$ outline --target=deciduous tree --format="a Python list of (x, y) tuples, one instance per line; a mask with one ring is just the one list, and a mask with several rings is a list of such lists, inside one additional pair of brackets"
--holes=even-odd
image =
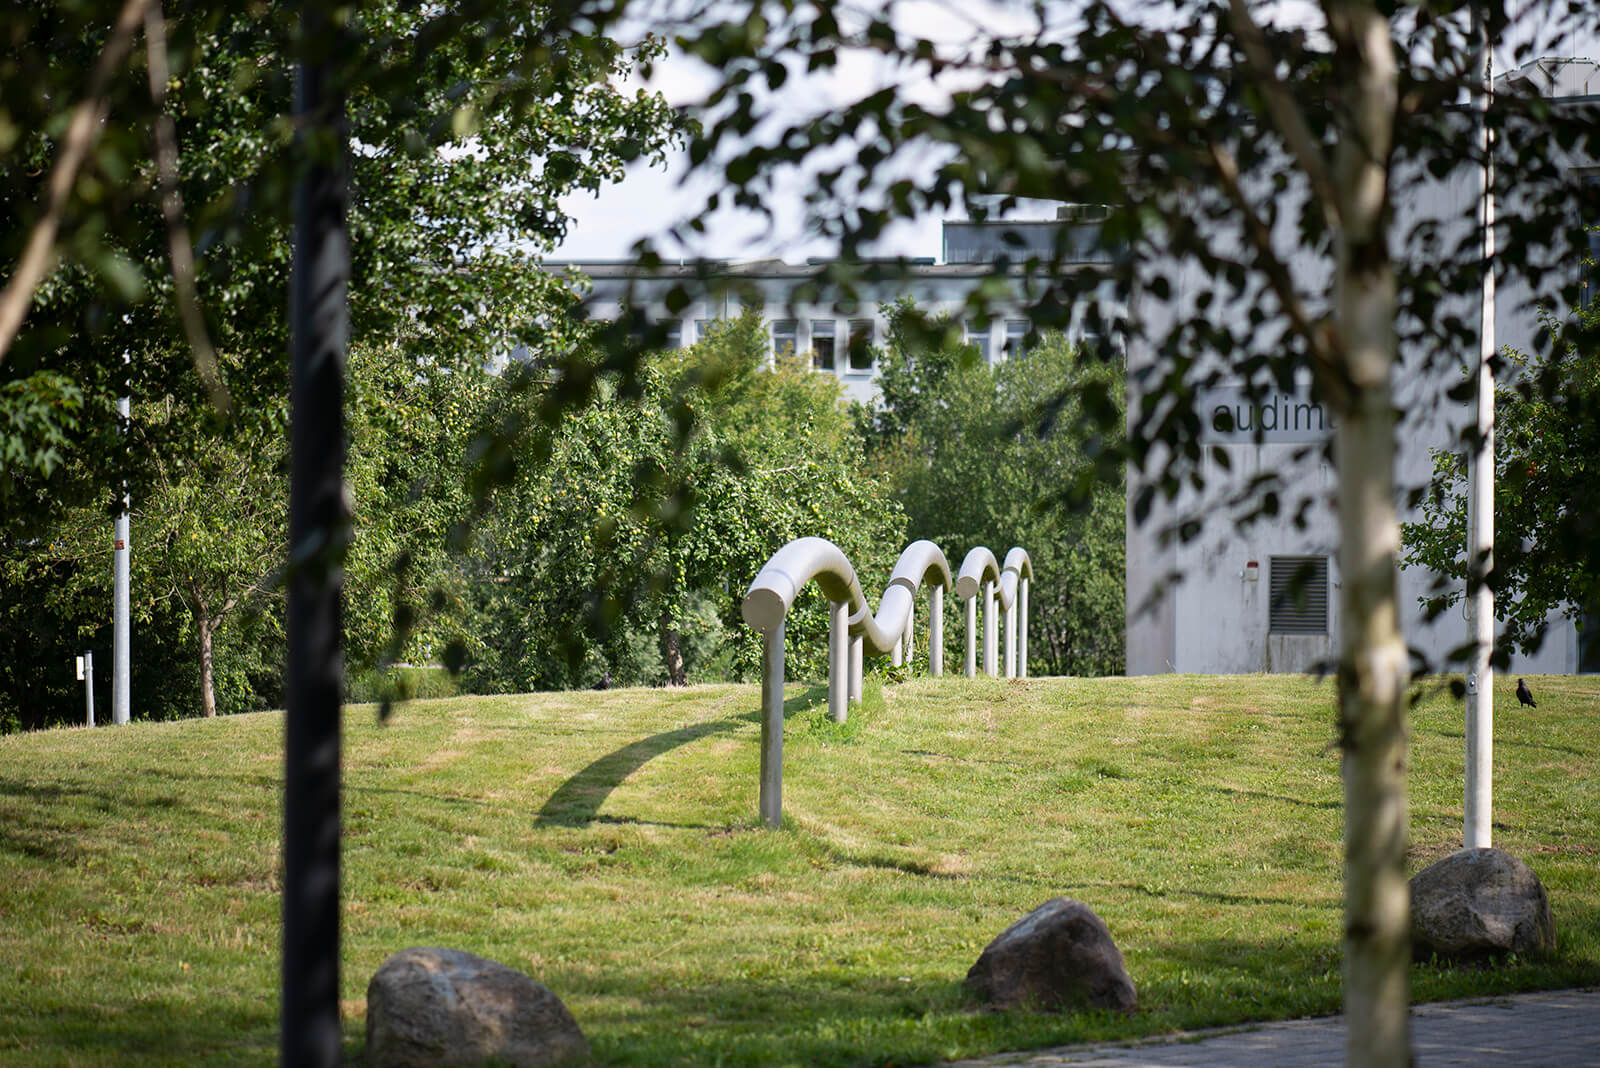
[[(1494, 472), (1496, 491), (1494, 568), (1489, 577), (1498, 618), (1503, 625), (1497, 659), (1503, 666), (1512, 649), (1530, 655), (1543, 644), (1552, 615), (1579, 627), (1584, 614), (1600, 607), (1600, 559), (1592, 521), (1600, 511), (1600, 345), (1596, 344), (1600, 310), (1577, 310), (1565, 323), (1546, 318), (1553, 346), (1541, 356), (1505, 350), (1495, 402), (1496, 446)], [(1440, 589), (1426, 601), (1431, 613), (1442, 613), (1459, 603), (1468, 578), (1466, 543), (1466, 474), (1462, 456), (1452, 451), (1435, 455), (1434, 481), (1423, 501), (1421, 521), (1404, 525), (1407, 564), (1422, 565), (1441, 577)], [(1585, 643), (1597, 640), (1591, 631), (1579, 631)]]
[(1036, 572), (1030, 599), (1030, 650), (1034, 674), (1120, 674), (1124, 667), (1125, 490), (1119, 469), (1100, 477), (1079, 433), (1086, 419), (1075, 392), (1062, 397), (1063, 385), (1082, 379), (1100, 380), (1120, 404), (1123, 370), (1119, 361), (1107, 363), (1049, 333), (1023, 355), (992, 366), (982, 362), (947, 320), (921, 321), (909, 300), (891, 307), (887, 349), (879, 358), (881, 391), (877, 407), (863, 413), (871, 458), (882, 466), (907, 514), (908, 538), (928, 538), (945, 549), (955, 565), (971, 546), (988, 546), (1001, 558), (1013, 544), (1028, 549)]

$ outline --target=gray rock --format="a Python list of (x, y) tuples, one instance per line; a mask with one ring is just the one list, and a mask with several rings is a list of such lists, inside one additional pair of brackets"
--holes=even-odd
[(367, 997), (367, 1063), (379, 1068), (452, 1068), (493, 1063), (517, 1066), (551, 1066), (587, 1059), (588, 1044), (568, 1010), (550, 990), (511, 968), (463, 951), (440, 948), (408, 948), (389, 957), (370, 980)]
[(1416, 874), (1411, 880), (1411, 931), (1414, 957), (1425, 958), (1432, 954), (1455, 960), (1477, 960), (1506, 953), (1539, 954), (1555, 950), (1556, 934), (1548, 898), (1537, 876), (1521, 861), (1501, 849), (1460, 849)]
[(1074, 899), (1053, 898), (1000, 933), (984, 950), (966, 976), (967, 990), (993, 1008), (1033, 1008), (1068, 1011), (1096, 1008), (1132, 1013), (1137, 1003), (1135, 988), (1125, 969), (1123, 958), (1103, 921), (1088, 906)]

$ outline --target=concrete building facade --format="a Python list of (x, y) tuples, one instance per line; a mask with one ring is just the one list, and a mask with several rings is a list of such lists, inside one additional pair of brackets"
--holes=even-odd
[[(1198, 397), (1205, 449), (1200, 465), (1205, 487), (1156, 506), (1147, 523), (1135, 523), (1132, 502), (1152, 476), (1130, 477), (1127, 537), (1127, 670), (1130, 675), (1172, 672), (1231, 673), (1317, 670), (1336, 662), (1340, 624), (1336, 478), (1327, 449), (1334, 425), (1329, 413), (1312, 399), (1308, 371), (1287, 391), (1271, 389), (1251, 395), (1243, 379), (1224, 379)], [(1445, 396), (1463, 380), (1471, 352), (1443, 360), (1403, 344), (1395, 377), (1398, 412), (1396, 480), (1402, 521), (1421, 521), (1421, 511), (1407, 506), (1407, 491), (1429, 485), (1436, 452), (1459, 451), (1474, 410)], [(1447, 666), (1449, 653), (1467, 641), (1467, 625), (1461, 604), (1430, 621), (1421, 604), (1440, 580), (1425, 568), (1401, 568), (1399, 597), (1403, 631), (1410, 647), (1436, 670)], [(1462, 237), (1480, 197), (1476, 168), (1463, 167), (1443, 181), (1425, 180), (1409, 186), (1392, 233), (1411, 235), (1418, 220), (1437, 219), (1444, 234)], [(1565, 673), (1600, 670), (1600, 652), (1591, 615), (1582, 631), (1565, 618), (1552, 617), (1545, 642), (1536, 655), (1512, 657), (1512, 674)], [(1504, 77), (1529, 80), (1542, 95), (1581, 104), (1600, 101), (1600, 66), (1588, 60), (1546, 60)], [(1531, 352), (1539, 320), (1525, 287), (1510, 283), (1496, 291), (1496, 347)], [(1142, 338), (1159, 337), (1210, 283), (1195, 267), (1171, 268), (1173, 292), (1167, 301), (1136, 300), (1135, 314), (1143, 318)], [(1306, 292), (1326, 291), (1326, 259), (1301, 252), (1291, 229), (1281, 235), (1282, 255)], [(1278, 512), (1240, 527), (1241, 498), (1252, 485), (1267, 485), (1281, 498)], [(1130, 383), (1157, 359), (1147, 344), (1136, 341), (1128, 349)], [(1466, 321), (1476, 321), (1476, 301), (1456, 309)], [(1167, 536), (1187, 520), (1189, 539)], [(1429, 250), (1396, 248), (1399, 256), (1429, 255)], [(1579, 161), (1572, 166), (1587, 174), (1593, 161)]]

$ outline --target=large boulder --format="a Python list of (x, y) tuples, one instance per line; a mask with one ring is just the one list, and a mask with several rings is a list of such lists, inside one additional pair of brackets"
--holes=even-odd
[(529, 1068), (564, 1064), (588, 1058), (588, 1045), (572, 1016), (553, 992), (518, 971), (467, 952), (442, 948), (408, 948), (389, 957), (370, 980), (367, 998), (367, 1063), (379, 1068), (462, 1068), (493, 1063)]
[(1410, 880), (1412, 953), (1420, 959), (1435, 954), (1449, 960), (1478, 960), (1506, 953), (1537, 954), (1554, 950), (1556, 937), (1549, 901), (1537, 876), (1517, 858), (1497, 848), (1460, 849), (1421, 871)]
[(985, 948), (966, 976), (966, 987), (975, 997), (995, 1008), (1033, 1008), (1066, 1011), (1098, 1008), (1131, 1013), (1137, 1004), (1135, 987), (1105, 923), (1088, 906), (1074, 899), (1053, 898), (1004, 930)]

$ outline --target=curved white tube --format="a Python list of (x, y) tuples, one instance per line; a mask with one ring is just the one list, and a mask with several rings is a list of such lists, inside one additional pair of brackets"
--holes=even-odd
[(1029, 587), (1033, 572), (1030, 555), (1020, 547), (1014, 547), (1007, 552), (1002, 570), (1002, 601), (1005, 605), (1006, 678), (1027, 677), (1027, 632)]
[(1008, 678), (1026, 676), (1027, 646), (1027, 596), (1033, 572), (1030, 555), (1020, 547), (1014, 547), (1007, 553), (1003, 567), (999, 564), (991, 551), (983, 547), (975, 547), (965, 557), (956, 582), (956, 592), (967, 604), (967, 675), (972, 678), (976, 673), (978, 631), (976, 600), (981, 594), (983, 602), (983, 666), (986, 674), (993, 676), (999, 674), (998, 653), (999, 616), (1004, 614), (1004, 675)]
[(961, 599), (966, 600), (978, 594), (984, 581), (998, 581), (1001, 576), (1000, 568), (992, 552), (984, 547), (975, 547), (965, 556), (956, 581), (956, 592)]
[[(763, 744), (760, 811), (764, 820), (775, 828), (781, 821), (781, 743), (783, 712), (784, 621), (800, 589), (814, 579), (830, 602), (830, 635), (829, 712), (837, 722), (845, 722), (849, 699), (861, 693), (861, 657), (865, 651), (877, 656), (897, 650), (909, 657), (911, 621), (916, 595), (921, 586), (930, 583), (936, 595), (953, 582), (944, 553), (931, 541), (919, 540), (902, 551), (876, 613), (872, 613), (850, 561), (837, 546), (823, 538), (805, 537), (791, 541), (778, 550), (756, 576), (746, 593), (740, 610), (746, 622), (764, 635), (762, 704)], [(941, 638), (942, 595), (933, 598), (930, 641)], [(943, 661), (932, 661), (933, 674), (939, 674)]]

